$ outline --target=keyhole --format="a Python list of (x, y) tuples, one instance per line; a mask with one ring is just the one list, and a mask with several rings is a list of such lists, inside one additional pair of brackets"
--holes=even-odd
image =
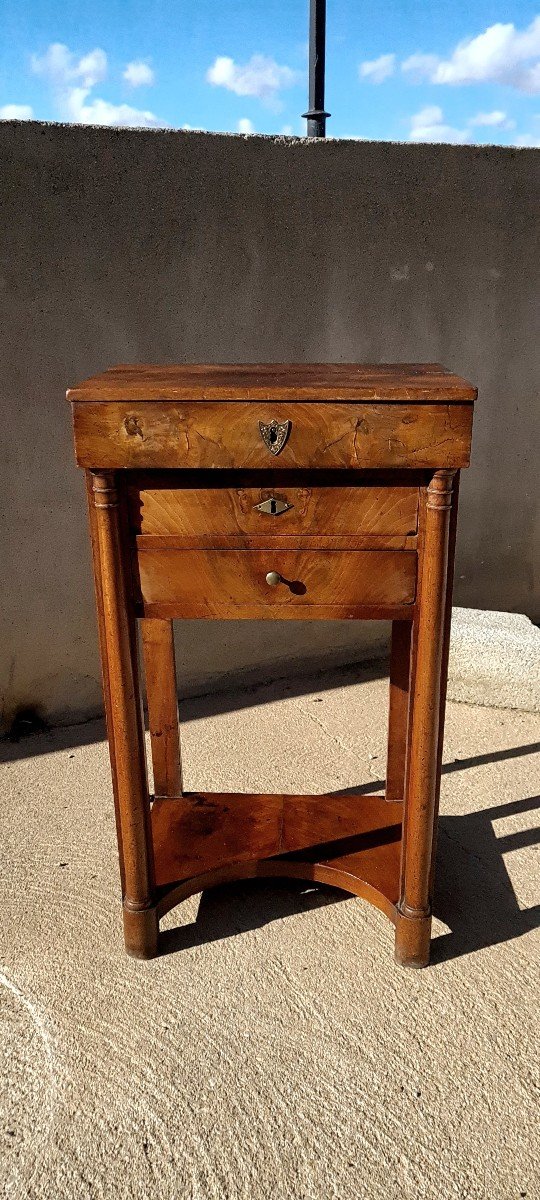
[(270, 442), (275, 443), (277, 439), (277, 432), (275, 428), (271, 428), (270, 433)]
[(270, 502), (270, 510), (272, 514), (275, 514), (277, 510), (277, 506), (276, 501), (273, 497)]

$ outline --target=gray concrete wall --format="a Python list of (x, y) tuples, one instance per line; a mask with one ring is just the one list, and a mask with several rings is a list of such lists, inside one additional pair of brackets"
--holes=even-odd
[[(4, 530), (2, 549), (2, 672), (6, 720), (21, 705), (39, 706), (46, 719), (80, 718), (100, 708), (99, 673), (81, 473), (74, 466), (66, 385), (117, 361), (440, 360), (480, 385), (471, 470), (464, 473), (456, 582), (458, 604), (540, 614), (538, 583), (533, 580), (533, 538), (538, 462), (538, 235), (539, 153), (534, 150), (232, 137), (180, 132), (133, 131), (4, 122), (0, 126), (0, 294), (2, 302), (0, 380)], [(179, 629), (179, 660), (184, 687), (203, 690), (246, 670), (250, 679), (373, 654), (381, 647), (382, 628), (342, 623), (280, 625), (278, 645), (275, 624), (191, 623)]]

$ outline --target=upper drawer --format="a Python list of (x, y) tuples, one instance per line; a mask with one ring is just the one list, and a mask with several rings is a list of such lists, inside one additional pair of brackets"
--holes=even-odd
[[(294, 473), (294, 482), (283, 472), (274, 486), (264, 481), (255, 486), (255, 476), (223, 476), (228, 486), (216, 486), (215, 476), (210, 476), (211, 483), (198, 487), (199, 476), (188, 475), (165, 472), (139, 476), (128, 488), (131, 529), (144, 537), (173, 537), (189, 544), (206, 544), (206, 539), (217, 536), (232, 538), (245, 537), (263, 539), (298, 535), (311, 538), (401, 535), (404, 539), (416, 534), (419, 489), (417, 484), (390, 485), (365, 483), (363, 475), (356, 475), (347, 486), (322, 486)], [(314, 479), (327, 480), (326, 474), (320, 471)], [(338, 477), (351, 481), (351, 475)], [(198, 485), (189, 485), (195, 477)]]
[[(79, 465), (88, 468), (310, 468), (459, 468), (469, 464), (473, 404), (341, 403), (269, 403), (265, 401), (208, 403), (155, 402), (132, 403), (122, 402), (73, 402), (76, 454)], [(273, 423), (282, 428), (272, 436)]]

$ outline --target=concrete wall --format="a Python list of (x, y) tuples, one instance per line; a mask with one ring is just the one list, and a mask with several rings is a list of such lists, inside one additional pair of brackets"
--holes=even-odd
[[(6, 718), (20, 705), (39, 706), (47, 719), (79, 718), (100, 707), (99, 673), (81, 473), (74, 466), (66, 385), (117, 361), (440, 360), (480, 385), (471, 469), (463, 479), (456, 599), (460, 605), (522, 611), (539, 618), (539, 591), (533, 580), (534, 509), (537, 491), (538, 289), (538, 151), (331, 141), (323, 142), (2, 122), (0, 129), (1, 333), (0, 382), (5, 532), (2, 547), (2, 668)], [(381, 628), (344, 623), (280, 625), (278, 645), (275, 624), (192, 623), (179, 630), (179, 659), (184, 687), (203, 690), (245, 668), (252, 679), (298, 669), (300, 663), (365, 657), (381, 646)]]

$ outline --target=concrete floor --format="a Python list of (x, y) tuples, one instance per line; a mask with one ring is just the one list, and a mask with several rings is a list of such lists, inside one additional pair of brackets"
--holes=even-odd
[[(106, 749), (100, 724), (41, 735), (9, 747), (2, 774), (1, 971), (0, 1057), (4, 1086), (0, 1108), (0, 1193), (8, 1197), (192, 1200), (327, 1200), (332, 1197), (374, 1200), (515, 1200), (540, 1196), (535, 1078), (538, 1064), (538, 902), (534, 892), (535, 808), (539, 802), (538, 715), (450, 704), (447, 724), (433, 965), (424, 972), (405, 971), (394, 965), (392, 928), (382, 915), (361, 901), (328, 889), (284, 881), (235, 885), (191, 899), (167, 917), (167, 954), (150, 964), (129, 960), (122, 950), (113, 818)], [(386, 680), (348, 673), (183, 705), (186, 786), (221, 790), (373, 790), (384, 773)]]

